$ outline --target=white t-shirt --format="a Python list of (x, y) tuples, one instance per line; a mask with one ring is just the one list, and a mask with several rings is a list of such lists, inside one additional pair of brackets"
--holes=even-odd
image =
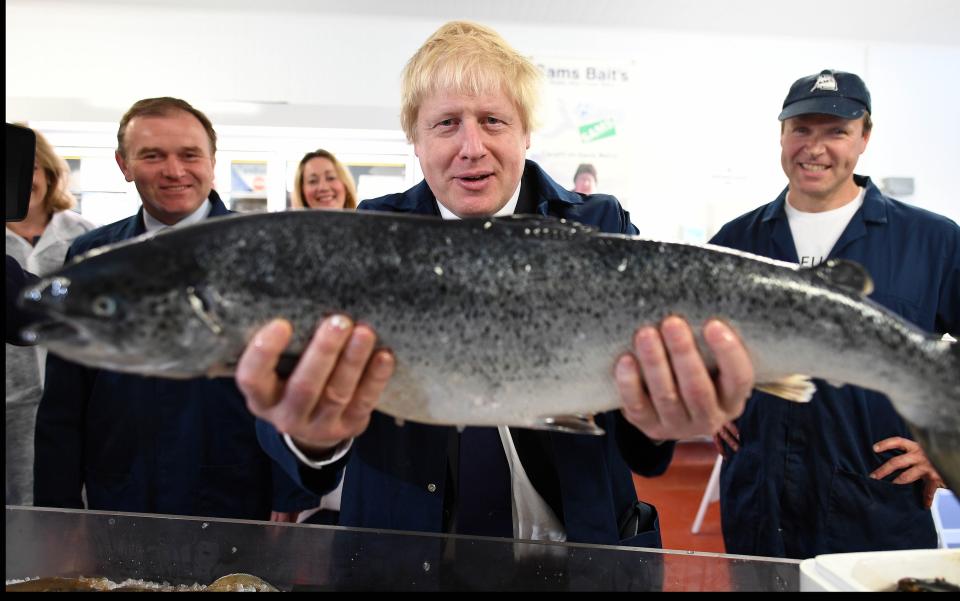
[(785, 209), (793, 239), (796, 247), (800, 267), (813, 267), (825, 261), (855, 213), (863, 203), (865, 192), (864, 188), (859, 188), (859, 194), (851, 201), (836, 209), (820, 212), (806, 212), (798, 210), (790, 204), (789, 193), (785, 205)]
[(172, 226), (167, 225), (153, 217), (151, 214), (144, 209), (143, 214), (144, 225), (147, 233), (156, 233), (168, 227), (181, 227), (201, 222), (202, 220), (206, 219), (212, 210), (212, 204), (209, 199), (205, 199), (201, 205), (193, 212)]

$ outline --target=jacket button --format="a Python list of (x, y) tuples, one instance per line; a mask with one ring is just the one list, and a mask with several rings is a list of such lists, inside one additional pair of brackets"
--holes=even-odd
[(432, 483), (431, 483), (429, 484), (428, 484), (427, 488), (429, 492), (433, 493), (435, 492), (437, 488), (436, 484)]

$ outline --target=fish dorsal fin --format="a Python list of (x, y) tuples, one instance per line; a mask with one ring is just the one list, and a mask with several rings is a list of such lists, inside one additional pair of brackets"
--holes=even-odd
[(599, 232), (598, 228), (582, 224), (573, 220), (540, 215), (512, 215), (474, 220), (484, 229), (503, 228), (509, 232), (521, 235), (529, 235), (541, 237), (563, 238)]
[(195, 314), (214, 335), (218, 336), (222, 334), (224, 330), (223, 326), (212, 309), (211, 297), (215, 294), (201, 286), (200, 287), (188, 286), (185, 292), (189, 303)]
[(866, 269), (858, 263), (849, 260), (833, 258), (813, 267), (803, 269), (822, 281), (854, 294), (866, 296), (873, 292), (874, 286), (872, 279)]

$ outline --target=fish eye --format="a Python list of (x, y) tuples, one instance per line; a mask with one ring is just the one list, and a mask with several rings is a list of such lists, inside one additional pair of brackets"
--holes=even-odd
[(98, 316), (105, 317), (113, 316), (116, 312), (116, 301), (112, 298), (108, 296), (98, 296), (93, 300), (92, 309), (93, 313)]

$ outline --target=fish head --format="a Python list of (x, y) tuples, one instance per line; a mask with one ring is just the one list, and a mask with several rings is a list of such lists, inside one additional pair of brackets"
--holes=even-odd
[(219, 298), (210, 287), (198, 282), (199, 269), (195, 263), (147, 260), (141, 247), (133, 245), (86, 255), (24, 290), (19, 302), (23, 308), (37, 315), (40, 319), (24, 333), (24, 338), (44, 346), (66, 359), (92, 367), (117, 371), (165, 377), (192, 377), (210, 373), (226, 345), (224, 330), (216, 314)]

